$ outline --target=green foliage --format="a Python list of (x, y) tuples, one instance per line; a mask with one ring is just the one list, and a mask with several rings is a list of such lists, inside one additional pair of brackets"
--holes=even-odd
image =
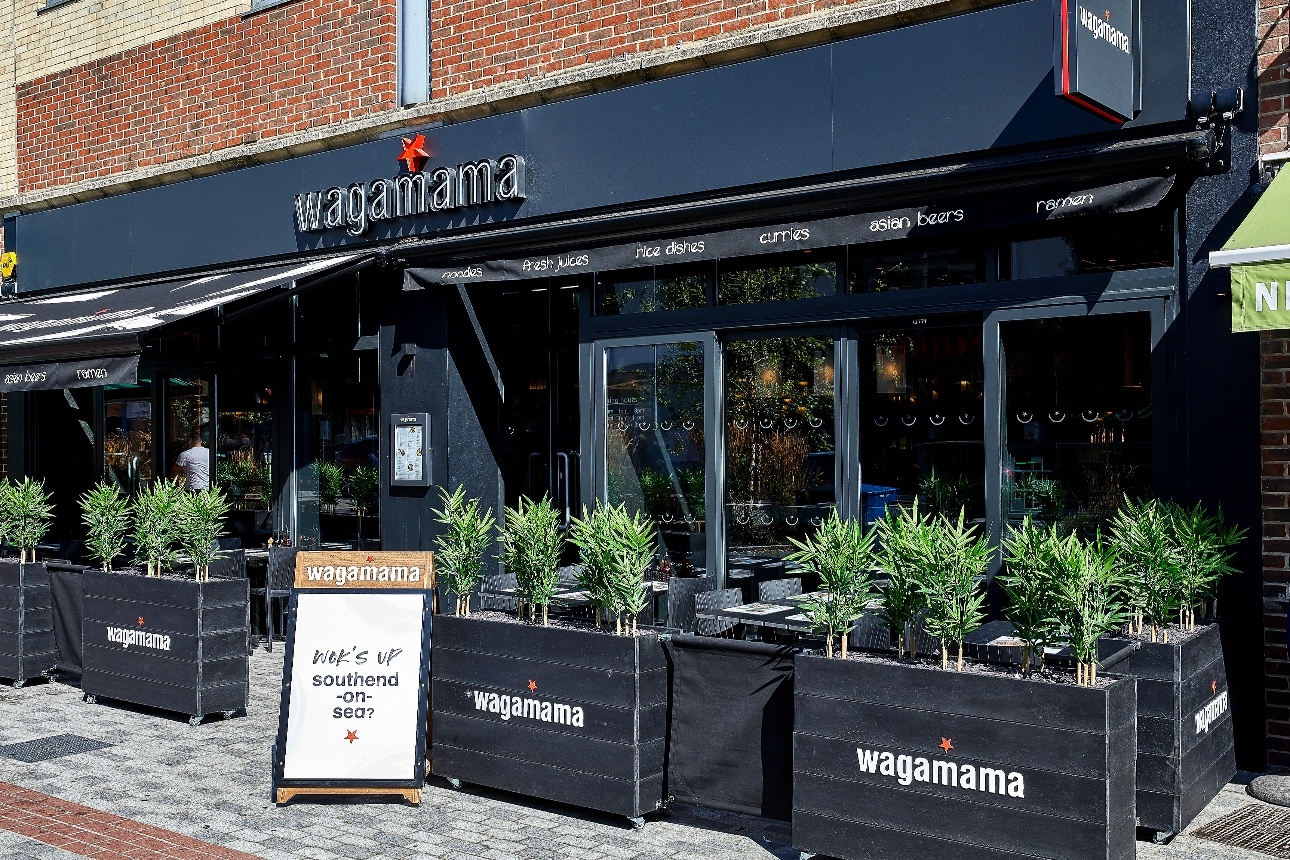
[(1057, 611), (1077, 662), (1091, 665), (1097, 658), (1097, 641), (1126, 622), (1128, 617), (1123, 600), (1125, 575), (1112, 547), (1104, 543), (1100, 536), (1090, 541), (1072, 540), (1069, 551), (1062, 560), (1057, 587)]
[(1063, 517), (1070, 494), (1063, 484), (1054, 479), (1032, 475), (1026, 475), (1015, 484), (1015, 491), (1026, 499), (1038, 510), (1039, 518), (1050, 525), (1058, 523)]
[(951, 477), (943, 477), (933, 466), (919, 478), (919, 500), (924, 506), (927, 513), (933, 516), (940, 515), (951, 516), (966, 508), (981, 491), (978, 483), (964, 473)]
[(502, 534), (501, 551), (503, 564), (516, 575), (518, 592), (534, 605), (543, 607), (543, 624), (547, 619), (547, 608), (558, 586), (558, 569), (565, 539), (557, 528), (561, 517), (545, 494), (538, 502), (521, 497), (516, 508), (505, 508), (505, 527)]
[(914, 656), (911, 628), (924, 608), (924, 593), (919, 585), (923, 570), (923, 546), (926, 531), (930, 526), (930, 517), (920, 513), (916, 502), (908, 508), (889, 506), (884, 516), (876, 521), (874, 529), (879, 547), (877, 556), (879, 568), (887, 575), (888, 583), (884, 590), (882, 615), (898, 644), (898, 655), (908, 650)]
[(657, 536), (651, 522), (638, 514), (629, 514), (625, 505), (598, 504), (591, 512), (584, 506), (581, 518), (575, 518), (571, 524), (569, 540), (579, 549), (583, 566), (578, 583), (587, 591), (592, 605), (613, 614), (620, 630), (623, 613), (631, 616), (635, 628), (635, 616), (643, 610), (649, 598), (644, 585), (644, 575), (656, 558)]
[(139, 491), (133, 502), (134, 529), (132, 534), (138, 558), (144, 562), (150, 575), (172, 566), (175, 555), (174, 545), (179, 536), (179, 511), (187, 494), (180, 479), (159, 479)]
[(314, 465), (318, 496), (320, 507), (333, 508), (338, 502), (343, 492), (345, 476), (340, 466), (334, 463), (318, 460)]
[(43, 481), (26, 478), (20, 482), (12, 484), (6, 483), (6, 490), (0, 498), (0, 519), (4, 521), (3, 530), (5, 538), (22, 551), (24, 559), (29, 552), (34, 559), (34, 547), (43, 540), (53, 516), (53, 506), (50, 493), (46, 492)]
[(696, 520), (705, 520), (706, 502), (706, 478), (702, 469), (679, 470), (679, 477), (684, 495), (691, 514)]
[(104, 481), (100, 483), (81, 497), (82, 521), (87, 528), (86, 547), (91, 557), (99, 561), (104, 571), (111, 570), (111, 561), (124, 551), (125, 537), (130, 527), (130, 501), (118, 491), (116, 487)]
[(380, 483), (378, 470), (371, 466), (359, 466), (354, 469), (349, 481), (351, 499), (359, 515), (365, 515), (375, 502)]
[(449, 591), (457, 595), (456, 615), (469, 614), (468, 595), (482, 579), (484, 556), (491, 542), (496, 522), (491, 509), (481, 513), (479, 499), (466, 500), (464, 487), (460, 486), (451, 493), (440, 487), (441, 509), (435, 512), (436, 522), (446, 526), (438, 541), (435, 560)]
[(643, 510), (651, 516), (657, 518), (667, 512), (668, 503), (673, 493), (673, 487), (669, 476), (663, 471), (647, 467), (641, 467), (638, 472), (637, 476), (643, 499)]
[(198, 579), (208, 579), (208, 566), (217, 553), (216, 541), (222, 531), (224, 520), (230, 509), (229, 501), (219, 488), (210, 488), (206, 490), (190, 493), (185, 493), (180, 497), (177, 510), (178, 520), (178, 538), (185, 553), (195, 565)]
[(826, 520), (804, 541), (788, 538), (798, 549), (785, 558), (818, 575), (824, 595), (803, 601), (801, 607), (815, 631), (825, 635), (828, 656), (832, 657), (834, 636), (841, 637), (841, 657), (845, 659), (847, 637), (867, 604), (875, 595), (871, 573), (875, 560), (873, 533), (863, 534), (859, 521), (841, 520), (835, 508)]
[(1186, 508), (1174, 503), (1164, 503), (1169, 525), (1167, 539), (1173, 551), (1181, 602), (1185, 607), (1191, 607), (1213, 595), (1221, 577), (1238, 571), (1230, 564), (1235, 554), (1229, 548), (1239, 544), (1245, 537), (1245, 530), (1225, 526), (1222, 511), (1212, 515), (1207, 514), (1199, 503), (1192, 508)]
[(1079, 543), (1075, 535), (1063, 535), (1055, 524), (1045, 527), (1037, 526), (1028, 515), (1019, 527), (1012, 528), (1002, 542), (1007, 572), (998, 578), (1009, 600), (1004, 614), (1013, 627), (1016, 636), (1024, 642), (1022, 660), (1022, 673), (1030, 672), (1032, 655), (1038, 655), (1041, 668), (1045, 648), (1056, 643), (1060, 630), (1057, 590), (1061, 574), (1069, 556)]
[(963, 639), (983, 623), (985, 594), (981, 581), (988, 569), (992, 551), (987, 538), (965, 522), (965, 514), (961, 511), (956, 522), (942, 515), (937, 517), (919, 531), (915, 545), (917, 553), (922, 559), (922, 574), (918, 584), (923, 596), (925, 630), (942, 641), (942, 667), (947, 667), (949, 643), (958, 643), (958, 670), (963, 664)]

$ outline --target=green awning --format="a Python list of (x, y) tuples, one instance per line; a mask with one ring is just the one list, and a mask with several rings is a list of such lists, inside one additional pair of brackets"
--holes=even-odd
[(1290, 261), (1237, 265), (1231, 266), (1232, 332), (1238, 332), (1283, 329), (1290, 329)]
[(1254, 207), (1221, 250), (1210, 253), (1210, 264), (1214, 267), (1222, 267), (1290, 260), (1290, 169), (1281, 171), (1259, 198)]

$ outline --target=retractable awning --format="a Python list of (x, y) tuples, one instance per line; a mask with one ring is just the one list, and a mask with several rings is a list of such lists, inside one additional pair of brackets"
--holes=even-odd
[(1233, 332), (1290, 328), (1290, 171), (1283, 170), (1268, 187), (1222, 249), (1209, 254), (1211, 267), (1231, 267), (1232, 327)]
[(130, 286), (87, 291), (49, 297), (0, 302), (0, 392), (92, 386), (135, 382), (140, 346), (139, 336), (157, 327), (270, 290), (292, 286), (296, 281), (345, 266), (361, 255), (350, 254), (305, 262)]

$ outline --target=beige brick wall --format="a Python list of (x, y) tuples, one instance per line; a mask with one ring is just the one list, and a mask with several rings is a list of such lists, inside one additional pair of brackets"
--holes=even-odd
[(0, 199), (12, 197), (17, 191), (15, 90), (18, 84), (175, 35), (250, 10), (250, 0), (77, 0), (38, 15), (45, 0), (0, 0), (0, 67)]

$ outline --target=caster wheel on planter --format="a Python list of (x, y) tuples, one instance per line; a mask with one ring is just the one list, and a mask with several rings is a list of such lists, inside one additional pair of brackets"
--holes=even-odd
[(199, 725), (203, 719), (203, 715), (191, 715), (188, 721), (190, 726), (195, 727)]
[(457, 790), (461, 790), (462, 786), (462, 783), (460, 779), (448, 777), (446, 779), (452, 789)]
[(628, 817), (628, 820), (633, 830), (639, 830), (643, 829), (645, 825), (644, 817), (638, 816), (636, 817)]
[(89, 694), (85, 694), (83, 697), (83, 702), (90, 704), (97, 704), (97, 696)]

